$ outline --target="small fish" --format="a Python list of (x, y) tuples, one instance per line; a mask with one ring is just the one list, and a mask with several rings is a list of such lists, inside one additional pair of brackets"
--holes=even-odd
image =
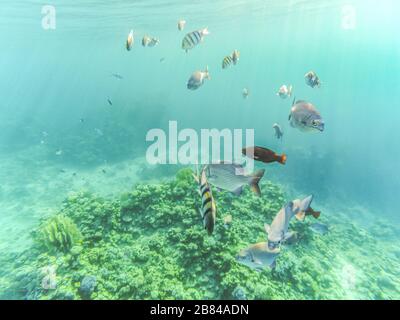
[(273, 126), (274, 131), (275, 129), (275, 136), (277, 139), (281, 139), (283, 138), (283, 134), (284, 134), (282, 129), (280, 125), (276, 123)]
[(197, 46), (199, 44), (204, 40), (204, 36), (209, 35), (209, 33), (208, 28), (203, 28), (205, 29), (194, 31), (189, 33), (183, 38), (182, 43), (182, 48), (186, 53), (190, 50)]
[(126, 48), (129, 52), (132, 48), (134, 43), (134, 39), (133, 30), (131, 30), (128, 36), (126, 43)]
[(244, 186), (249, 185), (252, 191), (259, 196), (261, 196), (261, 191), (259, 185), (260, 180), (262, 179), (265, 173), (265, 170), (260, 170), (248, 176), (244, 171), (244, 167), (241, 165), (222, 162), (218, 164), (212, 164), (207, 166), (208, 175), (208, 179), (209, 183), (218, 188), (224, 190), (231, 192), (238, 196), (242, 194)]
[(317, 75), (314, 71), (311, 71), (305, 74), (305, 81), (307, 85), (313, 88), (317, 87), (320, 88), (322, 83)]
[(104, 135), (102, 131), (103, 130), (98, 129), (100, 128), (95, 128), (94, 130), (99, 136), (103, 136)]
[(229, 228), (231, 225), (233, 220), (232, 215), (226, 215), (223, 219), (225, 228), (228, 229), (229, 229)]
[(193, 73), (189, 79), (187, 84), (187, 88), (190, 90), (196, 90), (201, 87), (204, 83), (206, 79), (209, 80), (211, 79), (209, 72), (208, 66), (207, 66), (205, 71), (197, 71)]
[(215, 201), (213, 197), (211, 188), (207, 180), (205, 169), (204, 167), (200, 176), (198, 174), (193, 176), (199, 185), (199, 194), (201, 195), (202, 203), (200, 211), (200, 214), (203, 220), (203, 226), (207, 231), (210, 236), (213, 233), (215, 225), (216, 217), (216, 206)]
[(320, 211), (316, 211), (311, 208), (311, 203), (313, 199), (313, 196), (310, 196), (311, 198), (310, 202), (309, 202), (307, 210), (304, 211), (300, 209), (303, 207), (303, 201), (305, 200), (301, 200), (299, 199), (293, 200), (293, 209), (296, 213), (296, 219), (300, 221), (304, 221), (307, 216), (312, 216), (316, 219), (318, 219), (320, 217), (321, 213)]
[(293, 86), (291, 85), (289, 86), (283, 85), (279, 90), (277, 93), (277, 96), (282, 97), (280, 98), (285, 99), (292, 96)]
[(114, 73), (110, 75), (117, 79), (122, 80), (123, 78), (123, 76), (119, 74), (115, 73)]
[(160, 58), (160, 63), (161, 63), (165, 61), (165, 57), (161, 57), (163, 58)]
[(72, 175), (73, 175), (74, 177), (78, 174), (74, 172)]
[(233, 50), (235, 51), (230, 55), (225, 57), (222, 62), (222, 68), (225, 69), (229, 67), (233, 62), (233, 65), (236, 65), (239, 60), (240, 54), (241, 53), (237, 50)]
[(309, 209), (305, 212), (305, 216), (312, 216), (316, 219), (320, 219), (319, 218), (321, 214), (321, 211), (315, 211), (313, 208), (309, 207)]
[(265, 224), (265, 230), (268, 236), (268, 246), (270, 249), (274, 249), (278, 247), (292, 237), (294, 233), (288, 231), (290, 222), (293, 217), (297, 215), (307, 211), (313, 199), (312, 195), (298, 202), (299, 203), (292, 201), (288, 202), (278, 213), (274, 219), (271, 225)]
[(244, 155), (257, 161), (260, 161), (264, 163), (270, 163), (277, 162), (283, 165), (287, 164), (286, 163), (287, 157), (285, 154), (281, 155), (276, 154), (276, 153), (269, 149), (261, 147), (250, 147), (246, 148), (243, 148), (242, 151), (243, 155)]
[(108, 97), (107, 101), (110, 106), (114, 105), (113, 104), (112, 100), (109, 98)]
[(329, 231), (329, 227), (327, 225), (320, 223), (313, 223), (309, 228), (315, 233), (322, 235), (326, 235)]
[(179, 20), (178, 23), (178, 30), (181, 31), (185, 28), (186, 22), (185, 20)]
[(250, 246), (240, 251), (236, 258), (237, 262), (238, 262), (252, 269), (260, 272), (264, 270), (265, 267), (270, 267), (271, 269), (275, 268), (276, 264), (276, 260), (280, 253), (280, 248), (270, 249), (267, 242), (261, 242)]
[(56, 149), (55, 155), (57, 156), (61, 156), (63, 153), (64, 152), (60, 149), (58, 149), (57, 151)]
[(60, 169), (59, 172), (61, 173), (65, 173), (67, 172), (63, 169)]
[(244, 88), (242, 92), (242, 95), (244, 99), (247, 99), (250, 93), (248, 88)]
[(153, 47), (159, 44), (159, 40), (155, 38), (150, 37), (146, 35), (145, 35), (142, 40), (142, 46), (147, 47)]
[(102, 173), (105, 174), (107, 173), (105, 169), (102, 169)]
[(302, 131), (306, 132), (318, 130), (318, 131), (323, 132), (325, 128), (324, 122), (320, 114), (314, 105), (308, 102), (300, 100), (293, 104), (289, 118), (290, 124), (293, 128), (297, 128)]

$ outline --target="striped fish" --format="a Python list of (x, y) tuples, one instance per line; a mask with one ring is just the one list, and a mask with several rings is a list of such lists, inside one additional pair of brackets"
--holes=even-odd
[(203, 28), (205, 29), (194, 31), (189, 33), (183, 38), (182, 43), (182, 49), (186, 51), (187, 52), (192, 49), (204, 40), (204, 36), (209, 34), (209, 32), (207, 28)]
[(236, 65), (239, 60), (240, 53), (238, 50), (234, 50), (232, 54), (228, 56), (226, 56), (223, 60), (222, 64), (222, 68), (225, 69), (229, 67), (232, 63), (235, 65)]
[(200, 177), (195, 175), (193, 175), (195, 179), (199, 185), (199, 192), (201, 196), (202, 200), (202, 204), (200, 210), (200, 214), (203, 220), (204, 230), (205, 228), (210, 236), (213, 233), (216, 219), (216, 207), (211, 188), (207, 180), (206, 173), (206, 168), (203, 168), (202, 172)]

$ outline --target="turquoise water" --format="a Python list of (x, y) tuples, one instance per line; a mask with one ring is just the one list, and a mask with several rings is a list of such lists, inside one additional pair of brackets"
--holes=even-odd
[[(400, 162), (399, 133), (396, 119), (399, 114), (397, 94), (400, 88), (400, 41), (397, 34), (400, 3), (394, 0), (264, 1), (253, 0), (181, 1), (80, 1), (79, 5), (64, 1), (54, 1), (56, 29), (46, 30), (42, 27), (42, 1), (3, 1), (0, 10), (0, 61), (2, 98), (0, 104), (0, 247), (3, 252), (18, 254), (29, 248), (32, 242), (30, 232), (44, 219), (58, 211), (63, 200), (72, 192), (86, 190), (111, 199), (140, 182), (158, 182), (167, 180), (178, 171), (178, 167), (164, 166), (148, 169), (145, 158), (147, 146), (146, 133), (153, 128), (168, 129), (168, 121), (176, 119), (179, 128), (255, 129), (255, 144), (289, 155), (285, 168), (276, 164), (268, 165), (265, 179), (281, 186), (289, 197), (313, 193), (317, 205), (325, 209), (327, 222), (340, 210), (344, 217), (361, 228), (375, 228), (384, 251), (398, 239), (399, 219), (397, 198), (400, 187)], [(293, 97), (314, 103), (326, 123), (324, 133), (304, 133), (289, 126), (288, 118)], [(210, 33), (199, 46), (187, 53), (180, 46), (185, 33), (207, 27)], [(204, 70), (208, 65), (211, 77), (198, 91), (187, 91), (186, 83), (193, 71)], [(239, 63), (226, 70), (221, 69), (222, 59), (235, 49), (241, 52)], [(313, 89), (305, 84), (304, 73), (315, 70), (322, 81), (322, 87)], [(282, 84), (294, 85), (294, 96), (283, 100), (275, 95)], [(143, 48), (140, 41), (145, 34), (157, 37), (161, 43), (153, 48)], [(395, 228), (395, 239), (386, 239), (384, 230), (376, 230), (377, 220)], [(275, 140), (272, 125), (276, 122), (280, 123), (284, 131), (283, 141)], [(135, 44), (129, 53), (124, 46), (130, 29), (134, 30)], [(176, 24), (180, 18), (187, 21), (184, 31), (179, 31)], [(395, 288), (386, 298), (399, 298), (399, 287)], [(9, 269), (1, 264), (3, 279), (9, 279)], [(242, 88), (249, 88), (250, 96), (245, 100), (242, 96)], [(392, 263), (400, 263), (398, 254), (390, 257)], [(123, 79), (112, 77), (114, 73), (122, 75)], [(369, 261), (379, 258), (371, 254)]]

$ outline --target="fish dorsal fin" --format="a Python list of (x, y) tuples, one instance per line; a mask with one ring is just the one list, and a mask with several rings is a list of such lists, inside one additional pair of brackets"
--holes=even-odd
[(304, 103), (308, 103), (304, 100), (300, 100), (296, 101), (296, 104)]

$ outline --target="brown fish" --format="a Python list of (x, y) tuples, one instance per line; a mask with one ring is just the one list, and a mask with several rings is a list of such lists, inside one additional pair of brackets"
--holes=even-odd
[(306, 216), (312, 216), (316, 219), (318, 219), (320, 217), (321, 213), (321, 211), (316, 211), (310, 207), (309, 207), (307, 211), (305, 213)]
[(242, 151), (243, 154), (257, 161), (260, 161), (266, 163), (270, 163), (277, 162), (283, 165), (287, 164), (286, 163), (287, 157), (285, 154), (281, 155), (279, 155), (274, 152), (273, 151), (266, 148), (258, 147), (251, 147), (247, 148), (243, 148)]

